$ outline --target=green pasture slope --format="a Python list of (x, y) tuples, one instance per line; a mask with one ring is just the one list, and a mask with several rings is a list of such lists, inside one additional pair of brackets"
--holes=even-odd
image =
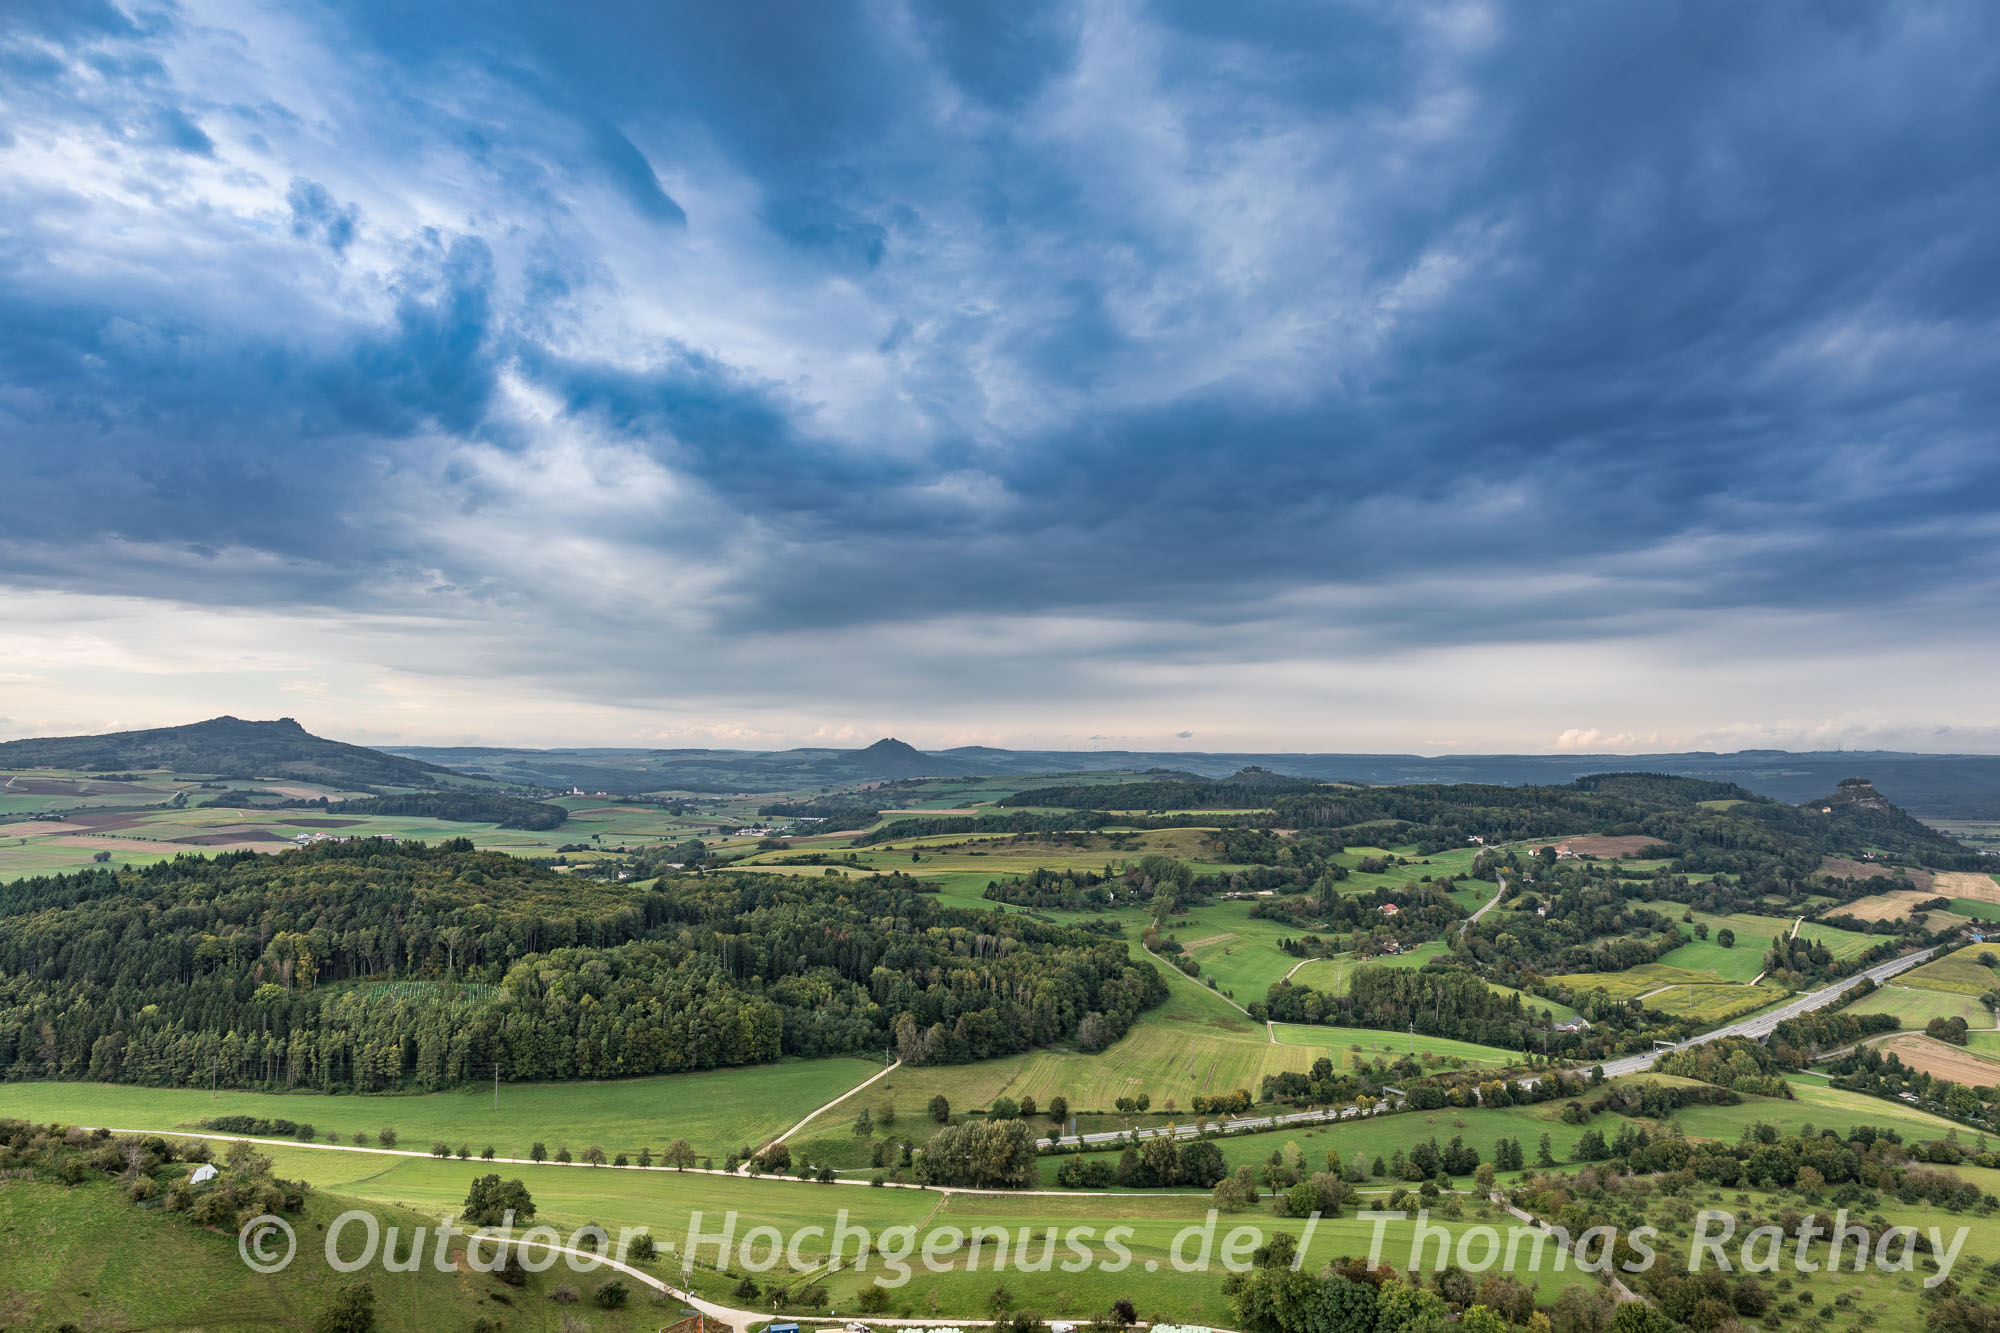
[(1979, 961), (1982, 954), (2000, 958), (2000, 942), (1967, 945), (1900, 976), (1897, 983), (1907, 987), (1973, 997), (2000, 988), (2000, 971)]
[(1504, 997), (1518, 996), (1524, 1007), (1530, 1010), (1539, 1010), (1548, 1012), (1556, 1023), (1580, 1016), (1573, 1008), (1518, 989), (1491, 982), (1487, 982), (1488, 989)]
[(1963, 1018), (1970, 1027), (1990, 1026), (1994, 1021), (1993, 1015), (1975, 997), (1894, 984), (1890, 984), (1851, 1004), (1845, 1011), (1858, 1015), (1885, 1013), (1897, 1016), (1903, 1028), (1920, 1031), (1934, 1018)]
[[(967, 1270), (960, 1259), (950, 1273), (918, 1277), (895, 1297), (923, 1315), (934, 1291), (940, 1315), (978, 1316), (995, 1283), (1009, 1287), (1022, 1306), (1053, 1315), (1086, 1314), (1125, 1294), (1140, 1302), (1141, 1313), (1166, 1318), (1224, 1320), (1219, 1274), (1173, 1273), (1164, 1259), (1174, 1233), (1206, 1216), (1205, 1193), (1152, 1192), (1111, 1195), (940, 1195), (935, 1191), (861, 1188), (605, 1167), (510, 1164), (502, 1170), (527, 1182), (545, 1218), (560, 1227), (592, 1221), (611, 1227), (645, 1226), (659, 1239), (681, 1241), (696, 1210), (710, 1231), (735, 1211), (741, 1229), (765, 1223), (788, 1233), (801, 1226), (826, 1226), (838, 1209), (873, 1232), (892, 1225), (1003, 1226), (1035, 1236), (1048, 1227), (1128, 1225), (1135, 1264), (1120, 1274)], [(1570, 1157), (1584, 1127), (1562, 1125), (1556, 1105), (1399, 1114), (1340, 1124), (1217, 1140), (1228, 1161), (1255, 1165), (1288, 1142), (1296, 1142), (1309, 1164), (1320, 1165), (1331, 1148), (1345, 1160), (1385, 1158), (1421, 1139), (1462, 1137), (1489, 1158), (1495, 1138), (1519, 1138), (1531, 1162), (1544, 1132), (1559, 1159)], [(323, 1190), (438, 1217), (456, 1208), (480, 1163), (280, 1146), (272, 1150), (281, 1174), (307, 1179)], [(1892, 1125), (1908, 1133), (1943, 1134), (1950, 1125), (1910, 1109), (1800, 1081), (1798, 1103), (1752, 1098), (1739, 1107), (1689, 1109), (1673, 1119), (1688, 1134), (1733, 1140), (1752, 1123), (1841, 1128), (1863, 1123)], [(1364, 1252), (1369, 1229), (1351, 1218), (1319, 1226), (1308, 1261)], [(872, 1273), (841, 1273), (828, 1282), (828, 1306), (842, 1310)], [(1223, 1229), (1241, 1225), (1297, 1231), (1299, 1224), (1259, 1210), (1220, 1219)], [(706, 1294), (727, 1301), (732, 1276), (698, 1271), (694, 1285)], [(825, 1254), (824, 1236), (800, 1247), (808, 1266)], [(1407, 1222), (1390, 1229), (1391, 1253), (1408, 1245)], [(1618, 1121), (1601, 1115), (1589, 1127), (1609, 1135)], [(1480, 1220), (1482, 1205), (1475, 1203), (1455, 1229)], [(1050, 1173), (1061, 1159), (1048, 1158), (1042, 1168)]]
[(1432, 959), (1449, 953), (1448, 947), (1440, 941), (1430, 941), (1415, 946), (1402, 953), (1377, 955), (1363, 959), (1349, 953), (1308, 960), (1290, 976), (1293, 984), (1310, 986), (1316, 990), (1332, 994), (1345, 994), (1354, 969), (1360, 966), (1418, 969)]
[[(1278, 941), (1307, 933), (1298, 927), (1279, 921), (1251, 917), (1254, 903), (1232, 899), (1194, 908), (1170, 920), (1167, 933), (1202, 966), (1203, 977), (1214, 976), (1217, 986), (1243, 1004), (1262, 999), (1267, 991), (1300, 961), (1280, 950)], [(1131, 920), (1140, 925), (1151, 918), (1133, 912)], [(1137, 930), (1129, 925), (1127, 930), (1136, 937)]]
[[(753, 1226), (770, 1224), (788, 1236), (806, 1226), (830, 1229), (838, 1211), (875, 1234), (890, 1226), (976, 1228), (1002, 1225), (1015, 1237), (1025, 1227), (1037, 1243), (1044, 1228), (1128, 1226), (1132, 1264), (1116, 1272), (993, 1270), (989, 1240), (980, 1269), (969, 1270), (964, 1249), (952, 1258), (953, 1270), (935, 1276), (917, 1268), (911, 1281), (894, 1294), (892, 1309), (928, 1315), (933, 1292), (939, 1315), (990, 1318), (989, 1296), (996, 1285), (1005, 1285), (1020, 1307), (1053, 1316), (1095, 1313), (1122, 1296), (1135, 1300), (1143, 1318), (1228, 1320), (1219, 1264), (1204, 1274), (1173, 1271), (1169, 1251), (1178, 1232), (1204, 1224), (1210, 1205), (1206, 1192), (1105, 1196), (956, 1194), (914, 1189), (879, 1189), (653, 1170), (522, 1164), (504, 1170), (524, 1180), (538, 1204), (538, 1218), (560, 1227), (593, 1221), (609, 1228), (646, 1227), (657, 1239), (683, 1247), (694, 1213), (701, 1213), (703, 1233), (717, 1232), (731, 1213), (738, 1214), (737, 1241)], [(277, 1172), (345, 1196), (441, 1216), (458, 1208), (480, 1164), (297, 1148), (273, 1149)], [(1307, 1261), (1316, 1265), (1340, 1256), (1366, 1253), (1374, 1224), (1351, 1217), (1324, 1220), (1313, 1234)], [(883, 1271), (878, 1262), (863, 1272), (845, 1268), (827, 1280), (827, 1307), (848, 1312), (860, 1288)], [(1300, 1233), (1302, 1224), (1261, 1211), (1221, 1218), (1219, 1233), (1241, 1226)], [(692, 1283), (703, 1295), (732, 1304), (733, 1276), (697, 1269)], [(799, 1254), (808, 1269), (824, 1261), (830, 1242), (824, 1233), (800, 1241)], [(1399, 1223), (1389, 1231), (1392, 1244), (1407, 1252), (1412, 1223)], [(1542, 1276), (1549, 1298), (1573, 1275), (1549, 1273)], [(681, 1267), (670, 1257), (654, 1270), (678, 1283)], [(1445, 1223), (1455, 1231), (1480, 1217), (1476, 1206), (1461, 1223)], [(717, 1258), (712, 1244), (698, 1256), (705, 1265)]]
[[(1689, 911), (1685, 904), (1669, 901), (1652, 901), (1638, 904), (1658, 912), (1679, 924), (1687, 943), (1661, 958), (1662, 965), (1713, 974), (1711, 979), (1747, 984), (1763, 970), (1763, 960), (1774, 939), (1789, 936), (1799, 918), (1740, 913), (1723, 915)], [(1797, 928), (1800, 937), (1825, 946), (1835, 958), (1844, 960), (1860, 956), (1881, 941), (1875, 937), (1807, 921)], [(1725, 928), (1733, 932), (1734, 944), (1726, 949), (1720, 944), (1718, 935)], [(1706, 926), (1708, 939), (1695, 939), (1694, 926)]]
[(0, 1085), (0, 1115), (39, 1121), (139, 1130), (198, 1130), (202, 1121), (229, 1114), (310, 1123), (324, 1142), (330, 1134), (346, 1145), (358, 1131), (373, 1140), (381, 1127), (394, 1127), (402, 1147), (427, 1148), (434, 1141), (469, 1144), (474, 1155), (491, 1145), (499, 1156), (526, 1156), (533, 1141), (543, 1140), (551, 1153), (566, 1144), (577, 1155), (594, 1143), (613, 1153), (651, 1147), (656, 1154), (676, 1137), (686, 1137), (699, 1152), (719, 1159), (743, 1145), (760, 1146), (819, 1107), (881, 1071), (883, 1066), (861, 1059), (837, 1058), (603, 1082), (502, 1083), (497, 1113), (490, 1084), (414, 1095), (338, 1095), (191, 1090), (70, 1082), (25, 1082)]
[[(71, 1188), (17, 1179), (0, 1184), (0, 1282), (0, 1318), (13, 1328), (237, 1330), (303, 1328), (351, 1278), (327, 1268), (318, 1245), (324, 1227), (356, 1201), (321, 1192), (309, 1197), (304, 1217), (290, 1219), (299, 1234), (300, 1254), (279, 1275), (259, 1276), (243, 1265), (232, 1230), (198, 1228), (182, 1217), (134, 1206), (108, 1182)], [(570, 1284), (586, 1294), (614, 1274), (578, 1275), (560, 1266), (517, 1289), (471, 1271), (436, 1273), (427, 1261), (407, 1275), (371, 1268), (363, 1277), (375, 1292), (377, 1333), (423, 1333), (470, 1328), (477, 1318), (523, 1311), (538, 1322), (556, 1288)], [(587, 1306), (592, 1333), (640, 1333), (674, 1319), (679, 1304), (661, 1305), (635, 1280), (624, 1279), (633, 1294), (624, 1310)], [(435, 1227), (438, 1215), (372, 1204), (383, 1228), (398, 1227), (404, 1248), (417, 1227)]]
[(1457, 1060), (1468, 1066), (1503, 1067), (1521, 1062), (1521, 1053), (1452, 1039), (1371, 1029), (1299, 1024), (1273, 1023), (1270, 1028), (1279, 1043), (1320, 1048), (1333, 1057), (1336, 1068), (1349, 1067), (1358, 1062), (1382, 1059), (1391, 1061), (1411, 1055), (1427, 1065)]

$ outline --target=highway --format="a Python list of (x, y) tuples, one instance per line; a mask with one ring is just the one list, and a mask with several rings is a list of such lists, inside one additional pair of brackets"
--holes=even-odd
[[(1606, 1077), (1616, 1077), (1645, 1071), (1670, 1052), (1729, 1037), (1765, 1038), (1783, 1021), (1826, 1006), (1867, 977), (1879, 984), (1927, 961), (1943, 946), (1934, 946), (1875, 965), (1855, 975), (1799, 997), (1780, 1007), (1707, 1032), (1674, 1046), (1602, 1062)], [(1262, 1130), (1290, 1125), (1322, 1123), (1401, 1108), (1401, 1102), (1393, 1102), (1366, 1113), (1352, 1107), (1238, 1118), (1223, 1122), (1231, 1130)], [(1083, 1135), (1058, 1136), (1042, 1140), (1043, 1146), (1097, 1145), (1125, 1141), (1135, 1132), (1139, 1139), (1159, 1137), (1168, 1132), (1164, 1126), (1133, 1131), (1106, 1131)], [(1174, 1126), (1176, 1138), (1194, 1138), (1198, 1131), (1194, 1124)], [(1532, 1086), (1537, 1080), (1531, 1077), (1514, 1080), (1524, 1086)]]
[[(1802, 996), (1782, 1006), (1694, 1037), (1673, 1048), (1677, 1050), (1735, 1036), (1764, 1039), (1783, 1021), (1826, 1006), (1866, 977), (1879, 983), (1913, 968), (1930, 959), (1941, 946), (1935, 946), (1878, 964), (1852, 976)], [(1639, 1072), (1651, 1067), (1667, 1051), (1660, 1050), (1604, 1062), (1607, 1077)]]

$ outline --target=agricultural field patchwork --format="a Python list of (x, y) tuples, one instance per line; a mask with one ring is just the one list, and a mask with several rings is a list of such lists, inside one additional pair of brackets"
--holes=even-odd
[[(718, 824), (733, 824), (733, 820), (674, 815), (655, 805), (610, 803), (590, 798), (565, 798), (557, 802), (572, 812), (563, 826), (539, 831), (501, 828), (497, 823), (367, 814), (331, 814), (307, 807), (205, 806), (200, 803), (234, 792), (270, 793), (301, 799), (341, 799), (354, 793), (298, 782), (204, 782), (171, 775), (140, 782), (111, 784), (66, 778), (81, 795), (0, 797), (15, 804), (14, 814), (58, 808), (81, 799), (93, 808), (66, 813), (62, 818), (12, 818), (0, 823), (0, 882), (36, 875), (63, 873), (100, 864), (146, 866), (178, 856), (241, 850), (277, 852), (310, 838), (384, 837), (432, 842), (463, 836), (479, 847), (524, 856), (588, 862), (617, 848), (714, 835)], [(55, 785), (55, 780), (40, 773), (10, 775), (29, 788)], [(583, 847), (581, 852), (558, 854), (562, 846)], [(156, 808), (178, 798), (179, 806)]]
[(1553, 983), (1567, 988), (1578, 995), (1597, 988), (1615, 999), (1638, 999), (1651, 1008), (1666, 1014), (1714, 1024), (1752, 1013), (1784, 998), (1789, 993), (1778, 987), (1717, 982), (1712, 973), (1652, 962), (1620, 972), (1567, 974), (1548, 978)]

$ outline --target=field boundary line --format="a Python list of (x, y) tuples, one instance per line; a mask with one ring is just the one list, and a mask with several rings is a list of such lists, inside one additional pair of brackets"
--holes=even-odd
[(1197, 988), (1222, 1000), (1249, 1018), (1249, 1011), (1244, 1006), (1222, 993), (1220, 989), (1207, 986), (1196, 978), (1190, 976), (1152, 950), (1142, 942), (1141, 947), (1149, 957), (1167, 964), (1171, 972)]
[(813, 1111), (772, 1140), (773, 1144), (783, 1142), (813, 1119), (901, 1067), (903, 1062), (899, 1058), (890, 1065)]

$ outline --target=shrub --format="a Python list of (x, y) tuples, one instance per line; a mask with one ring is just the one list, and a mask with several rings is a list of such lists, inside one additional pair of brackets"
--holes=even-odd
[(313, 1323), (314, 1333), (372, 1333), (376, 1327), (375, 1294), (366, 1282), (354, 1282), (343, 1286), (322, 1310)]

